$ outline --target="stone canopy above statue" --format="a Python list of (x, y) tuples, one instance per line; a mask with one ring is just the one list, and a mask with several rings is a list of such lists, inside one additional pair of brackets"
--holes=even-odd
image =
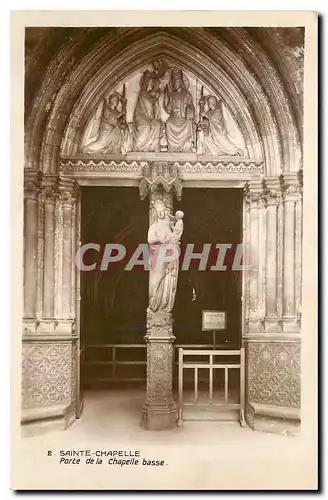
[(232, 113), (219, 95), (214, 95), (210, 88), (186, 70), (169, 65), (165, 60), (156, 59), (140, 71), (118, 85), (95, 103), (91, 116), (87, 119), (79, 149), (80, 154), (91, 156), (103, 156), (124, 155), (131, 152), (148, 153), (192, 153), (209, 156), (246, 156), (245, 142)]

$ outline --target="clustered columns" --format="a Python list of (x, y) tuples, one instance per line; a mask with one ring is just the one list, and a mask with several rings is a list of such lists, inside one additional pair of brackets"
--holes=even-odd
[(245, 291), (246, 303), (245, 312), (245, 332), (246, 336), (263, 332), (272, 333), (296, 333), (300, 331), (301, 305), (301, 275), (302, 258), (301, 254), (302, 234), (302, 178), (301, 173), (288, 173), (278, 178), (256, 179), (248, 182), (245, 188), (245, 241), (248, 252), (248, 260), (249, 268), (246, 272)]
[(24, 194), (25, 202), (24, 239), (25, 244), (24, 261), (24, 334), (31, 335), (35, 334), (70, 335), (75, 333), (75, 326), (76, 309), (75, 305), (76, 293), (76, 287), (74, 257), (77, 248), (76, 217), (76, 210), (78, 198), (78, 193), (76, 185), (73, 180), (45, 174), (41, 176), (33, 172), (26, 171)]
[[(145, 338), (147, 345), (147, 379), (146, 400), (143, 407), (141, 424), (144, 429), (153, 430), (169, 429), (175, 426), (177, 417), (176, 406), (172, 395), (173, 343), (175, 339), (172, 330), (172, 312), (159, 311), (154, 313), (148, 307), (147, 314), (147, 332)], [(166, 162), (155, 162), (145, 169), (144, 176), (140, 184), (140, 192), (142, 200), (149, 196), (149, 216), (150, 226), (155, 220), (155, 214), (154, 205), (157, 200), (162, 200), (168, 212), (172, 214), (174, 193), (180, 200), (181, 192), (181, 183), (178, 177), (178, 170)]]

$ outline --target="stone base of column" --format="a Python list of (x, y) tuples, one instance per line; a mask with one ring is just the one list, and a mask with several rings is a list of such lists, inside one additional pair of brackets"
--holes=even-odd
[(22, 410), (22, 419), (21, 417), (22, 433), (23, 436), (34, 436), (60, 430), (65, 430), (76, 421), (76, 405), (73, 403), (66, 405), (54, 405), (47, 407), (39, 407)]
[(270, 333), (277, 333), (282, 331), (282, 324), (281, 320), (277, 317), (271, 317), (269, 316), (265, 318), (264, 324), (264, 328), (265, 332)]
[(263, 323), (261, 320), (257, 319), (249, 319), (247, 327), (248, 332), (253, 333), (257, 333), (262, 331), (263, 329)]
[(283, 316), (282, 322), (283, 326), (283, 331), (285, 332), (294, 333), (298, 333), (300, 330), (300, 325), (298, 319), (293, 316)]
[(175, 338), (172, 334), (172, 317), (170, 313), (162, 312), (153, 313), (152, 311), (147, 311), (147, 334), (145, 338), (147, 345), (147, 392), (146, 401), (143, 407), (141, 425), (144, 429), (151, 430), (165, 430), (176, 426), (177, 415), (175, 403), (172, 394), (172, 366), (173, 348), (172, 344)]
[(145, 402), (142, 412), (142, 420), (141, 425), (143, 429), (150, 430), (163, 430), (170, 429), (176, 427), (177, 419), (177, 414), (175, 402), (173, 400), (167, 404), (161, 404), (154, 402)]
[(247, 405), (246, 416), (246, 421), (249, 427), (253, 430), (259, 432), (292, 436), (297, 436), (300, 432), (301, 420), (299, 408), (279, 407), (272, 405), (267, 405), (254, 403), (250, 403)]

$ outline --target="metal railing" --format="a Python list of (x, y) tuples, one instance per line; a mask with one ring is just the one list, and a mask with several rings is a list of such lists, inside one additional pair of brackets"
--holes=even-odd
[[(237, 350), (207, 350), (187, 349), (179, 348), (178, 371), (178, 426), (182, 426), (184, 418), (184, 409), (186, 406), (199, 407), (210, 407), (222, 410), (234, 409), (240, 411), (240, 423), (243, 427), (246, 426), (244, 415), (245, 411), (245, 352), (244, 348)], [(240, 370), (240, 396), (239, 403), (229, 403), (229, 370)], [(224, 403), (213, 401), (213, 380), (214, 370), (224, 370)], [(184, 369), (194, 369), (194, 398), (193, 402), (187, 402), (183, 400)], [(206, 403), (199, 403), (199, 389), (198, 385), (199, 379), (198, 377), (200, 369), (209, 369), (209, 375), (208, 379), (209, 383), (208, 391), (210, 397)], [(185, 361), (186, 356), (208, 357), (205, 362)], [(223, 362), (222, 359), (228, 356), (239, 357), (239, 362)], [(215, 357), (220, 357), (220, 362), (215, 362)]]

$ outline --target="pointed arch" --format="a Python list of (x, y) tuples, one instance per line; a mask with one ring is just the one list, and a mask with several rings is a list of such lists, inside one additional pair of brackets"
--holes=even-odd
[[(37, 98), (44, 106), (35, 113), (32, 128), (27, 135), (27, 166), (35, 168), (36, 162), (40, 171), (51, 173), (57, 172), (59, 155), (74, 155), (86, 119), (94, 103), (107, 90), (160, 55), (173, 64), (190, 71), (205, 82), (215, 93), (220, 94), (234, 114), (237, 123), (244, 136), (249, 156), (256, 158), (263, 157), (267, 177), (279, 176), (283, 171), (298, 171), (301, 167), (301, 156), (297, 129), (281, 79), (264, 51), (244, 28), (223, 29), (216, 35), (210, 29), (194, 28), (118, 28), (109, 30), (101, 37), (96, 38), (90, 28), (74, 34), (69, 43), (65, 44), (51, 64), (52, 72), (48, 71)], [(81, 56), (88, 36), (95, 39), (94, 43), (90, 43), (91, 49)]]

